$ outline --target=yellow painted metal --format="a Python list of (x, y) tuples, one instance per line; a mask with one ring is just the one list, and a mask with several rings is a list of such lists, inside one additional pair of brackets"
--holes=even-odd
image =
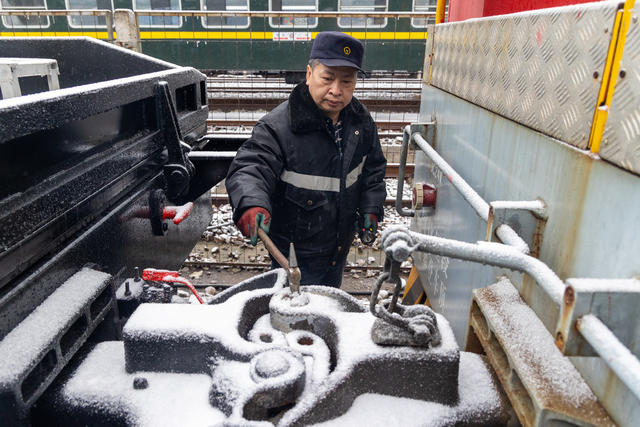
[[(72, 37), (85, 36), (100, 39), (108, 39), (108, 33), (105, 31), (80, 31), (76, 32), (64, 31), (18, 31), (14, 32), (0, 32), (0, 37)], [(115, 32), (114, 35), (115, 38)]]
[(599, 153), (601, 142), (616, 83), (620, 68), (620, 64), (623, 54), (626, 37), (631, 19), (635, 0), (626, 0), (623, 9), (617, 12), (612, 33), (612, 37), (608, 51), (600, 89), (594, 114), (591, 131), (589, 138), (588, 146), (593, 153)]
[(436, 25), (444, 22), (445, 18), (446, 0), (437, 0), (436, 9), (436, 16), (435, 23)]
[(427, 294), (422, 287), (419, 281), (419, 275), (418, 270), (413, 266), (409, 274), (403, 295), (402, 300), (403, 304), (422, 304), (426, 305), (430, 307), (431, 305), (430, 301)]
[[(418, 272), (414, 265), (409, 274), (403, 295), (403, 302), (407, 303), (410, 302), (406, 300), (410, 293), (418, 278)], [(422, 295), (418, 294), (419, 296), (417, 300), (411, 301), (411, 304), (416, 304), (420, 299)]]
[[(272, 40), (273, 32), (228, 31), (174, 31), (154, 30), (150, 29), (145, 31), (140, 32), (141, 39), (152, 39), (156, 40), (167, 39), (222, 39), (227, 40), (231, 39), (244, 40)], [(39, 37), (63, 37), (86, 36), (101, 39), (108, 39), (108, 33), (104, 31), (18, 31), (14, 32), (0, 32), (0, 37), (14, 37), (18, 36)], [(427, 31), (416, 31), (414, 32), (347, 32), (345, 33), (361, 40), (423, 40), (427, 38)], [(309, 35), (313, 40), (318, 33), (314, 32)]]

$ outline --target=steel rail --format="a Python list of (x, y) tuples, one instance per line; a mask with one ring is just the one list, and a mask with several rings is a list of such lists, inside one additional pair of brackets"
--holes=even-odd
[[(430, 159), (443, 172), (446, 177), (475, 211), (485, 222), (489, 222), (490, 205), (459, 175), (436, 151), (419, 133), (415, 132), (409, 137)], [(496, 235), (506, 244), (515, 248), (522, 253), (527, 254), (531, 251), (528, 245), (509, 225), (502, 224), (495, 229)], [(398, 187), (400, 192), (403, 189), (399, 179)], [(405, 127), (405, 132), (410, 133), (410, 127)], [(406, 210), (402, 209), (403, 213)]]
[[(227, 118), (207, 119), (207, 126), (214, 127), (239, 126), (253, 126), (257, 123), (258, 119)], [(407, 121), (383, 120), (375, 120), (379, 131), (394, 130), (394, 131), (401, 128), (407, 124)], [(229, 112), (227, 116), (233, 116), (233, 113)]]
[[(211, 268), (224, 267), (257, 268), (262, 269), (271, 267), (272, 263), (258, 263), (244, 262), (222, 261), (185, 261), (182, 265), (183, 267), (198, 268), (207, 267)], [(347, 270), (370, 271), (382, 271), (384, 267), (381, 265), (363, 265), (365, 266), (355, 265), (351, 266), (347, 265), (345, 267), (345, 273)], [(400, 271), (407, 274), (411, 269), (407, 267), (401, 267)]]

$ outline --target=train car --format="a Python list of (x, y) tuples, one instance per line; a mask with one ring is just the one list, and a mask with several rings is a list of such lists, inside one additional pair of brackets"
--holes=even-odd
[[(118, 9), (129, 9), (132, 16), (132, 24), (139, 35), (141, 52), (178, 64), (192, 66), (204, 71), (287, 72), (299, 70), (306, 62), (313, 38), (320, 31), (341, 31), (352, 35), (365, 43), (367, 53), (364, 66), (366, 70), (419, 73), (423, 66), (427, 24), (432, 23), (436, 0), (192, 0), (0, 0), (0, 36), (66, 36), (83, 35), (108, 40), (112, 32), (107, 31), (107, 21), (113, 22), (109, 12)], [(27, 14), (35, 11), (47, 11), (36, 16)]]

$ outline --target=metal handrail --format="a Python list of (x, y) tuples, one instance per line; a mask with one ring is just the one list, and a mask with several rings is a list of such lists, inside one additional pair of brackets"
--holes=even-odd
[(529, 274), (551, 299), (558, 309), (562, 303), (565, 287), (561, 279), (543, 262), (536, 258), (521, 252), (516, 248), (508, 245), (491, 242), (479, 242), (475, 244), (424, 234), (409, 230), (403, 226), (390, 226), (382, 233), (381, 242), (386, 254), (392, 256), (397, 262), (403, 262), (412, 252), (417, 251), (489, 265), (511, 269)]
[(112, 15), (113, 11), (106, 9), (76, 9), (58, 10), (40, 9), (36, 10), (32, 9), (0, 9), (0, 16), (73, 16), (81, 15), (84, 16), (93, 16)]
[[(478, 216), (488, 223), (490, 219), (490, 205), (456, 172), (418, 132), (411, 133), (411, 127), (407, 126), (404, 130), (399, 173), (396, 203), (396, 208), (399, 214), (403, 216), (413, 216), (415, 211), (404, 208), (398, 198), (401, 197), (404, 185), (403, 181), (404, 175), (404, 165), (406, 161), (409, 142), (412, 142), (422, 150), (425, 154), (444, 174), (447, 178), (469, 204), (474, 209)], [(525, 254), (529, 254), (530, 249), (527, 243), (509, 226), (505, 224), (502, 224), (496, 228), (495, 232), (502, 242), (515, 248)]]

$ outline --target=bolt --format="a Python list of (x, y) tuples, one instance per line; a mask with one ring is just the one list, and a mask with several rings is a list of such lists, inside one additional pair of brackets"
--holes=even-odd
[(619, 73), (620, 78), (625, 78), (626, 76), (626, 70), (622, 69), (621, 69)]
[(562, 350), (563, 349), (565, 340), (563, 334), (560, 332), (558, 332), (556, 336), (556, 338), (555, 342), (557, 347)]
[(165, 233), (168, 229), (168, 225), (167, 223), (163, 223), (162, 226), (163, 231), (165, 231)]
[(134, 270), (135, 274), (134, 279), (135, 282), (139, 282), (141, 280), (139, 267), (135, 267)]
[(599, 75), (598, 71), (594, 71), (593, 76), (594, 79), (596, 79), (600, 76)]
[(130, 286), (129, 287), (129, 282), (127, 279), (125, 282), (125, 290), (124, 295), (127, 296), (131, 295)]
[(573, 305), (573, 304), (575, 300), (575, 293), (572, 287), (568, 286), (565, 291), (564, 298), (565, 305)]
[(148, 380), (144, 377), (135, 377), (133, 381), (133, 385), (134, 389), (139, 390), (146, 389), (148, 386)]
[(634, 16), (632, 17), (632, 21), (635, 25), (638, 21), (638, 17), (637, 16)]

